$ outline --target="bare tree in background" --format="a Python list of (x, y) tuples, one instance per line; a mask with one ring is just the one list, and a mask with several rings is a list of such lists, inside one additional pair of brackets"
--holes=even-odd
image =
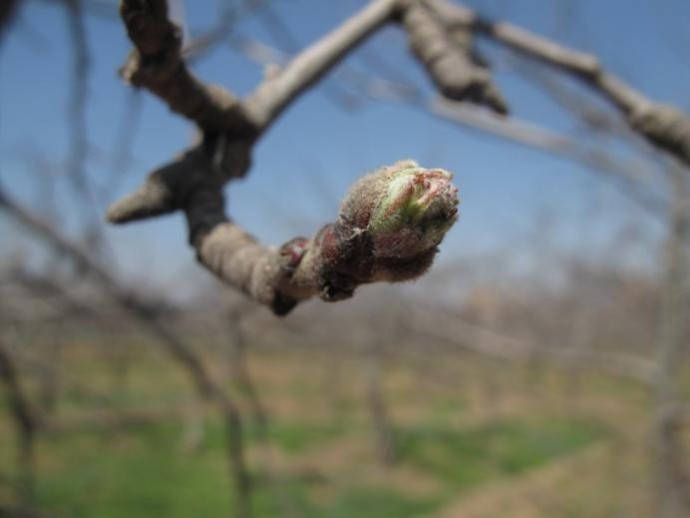
[[(570, 76), (584, 83), (619, 111), (632, 131), (678, 163), (678, 181), (670, 226), (664, 325), (657, 364), (659, 413), (656, 436), (658, 492), (663, 517), (682, 516), (687, 507), (687, 491), (679, 465), (678, 424), (683, 405), (678, 401), (675, 363), (687, 343), (687, 292), (680, 296), (675, 293), (687, 280), (687, 217), (682, 186), (690, 163), (690, 118), (678, 109), (653, 101), (605, 69), (595, 56), (577, 52), (510, 24), (487, 20), (460, 4), (444, 0), (372, 0), (350, 19), (272, 73), (244, 100), (221, 87), (206, 85), (191, 73), (185, 61), (181, 29), (170, 20), (166, 0), (122, 1), (119, 14), (135, 47), (120, 72), (126, 82), (153, 93), (177, 113), (193, 122), (200, 133), (199, 142), (150, 174), (140, 189), (113, 205), (107, 215), (112, 223), (125, 223), (179, 211), (185, 215), (190, 241), (202, 266), (278, 315), (286, 315), (300, 302), (316, 296), (328, 302), (350, 298), (358, 286), (377, 281), (395, 282), (413, 279), (428, 271), (445, 233), (456, 219), (457, 193), (446, 171), (424, 168), (410, 161), (383, 168), (359, 181), (347, 195), (336, 221), (325, 226), (311, 238), (295, 237), (276, 249), (259, 243), (225, 215), (224, 184), (249, 174), (252, 151), (263, 135), (291, 103), (324, 77), (362, 42), (388, 24), (398, 25), (407, 35), (412, 56), (422, 65), (442, 98), (420, 104), (440, 116), (600, 167), (616, 176), (648, 209), (658, 211), (659, 199), (651, 200), (630, 175), (630, 170), (603, 155), (507, 116), (510, 104), (494, 82), (485, 58), (478, 53), (476, 39), (485, 38), (547, 66), (552, 73)], [(14, 200), (8, 193), (0, 190), (0, 206), (85, 271), (118, 306), (163, 343), (172, 357), (188, 372), (199, 394), (217, 408), (227, 425), (229, 459), (238, 498), (237, 515), (250, 516), (250, 481), (244, 460), (241, 417), (234, 401), (170, 324), (157, 300), (132, 293), (109, 271), (107, 262)], [(13, 366), (6, 357), (2, 374), (28, 458), (34, 431)], [(88, 68), (81, 16), (82, 1), (68, 1), (78, 77)], [(75, 102), (73, 165), (74, 190), (90, 196), (80, 165), (84, 152), (82, 113)], [(499, 356), (504, 354), (507, 337), (482, 334), (476, 346)], [(5, 2), (0, 12), (0, 31), (5, 29), (18, 2)], [(532, 354), (532, 347), (516, 347), (508, 355), (521, 351)], [(372, 387), (381, 380), (374, 374)]]
[(658, 346), (657, 403), (653, 437), (654, 446), (657, 493), (660, 516), (671, 518), (684, 515), (690, 508), (690, 477), (686, 470), (690, 468), (684, 454), (679, 424), (683, 421), (684, 407), (679, 387), (680, 373), (690, 334), (690, 296), (688, 289), (690, 278), (690, 259), (687, 246), (690, 242), (690, 207), (687, 171), (677, 167), (672, 178), (675, 195), (669, 216), (668, 235), (666, 240), (665, 273), (663, 284), (663, 294), (660, 336)]
[(22, 386), (19, 379), (15, 363), (6, 345), (3, 337), (0, 341), (0, 380), (4, 386), (10, 411), (13, 418), (16, 430), (17, 446), (17, 470), (19, 477), (17, 484), (17, 496), (19, 512), (29, 512), (33, 504), (35, 487), (35, 457), (36, 435), (38, 431), (37, 418)]

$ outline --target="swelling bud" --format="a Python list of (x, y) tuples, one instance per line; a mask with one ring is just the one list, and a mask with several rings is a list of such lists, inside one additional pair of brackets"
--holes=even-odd
[(323, 300), (338, 300), (352, 295), (354, 288), (360, 284), (379, 281), (398, 282), (417, 278), (428, 270), (445, 235), (458, 218), (458, 190), (452, 183), (452, 174), (442, 169), (425, 169), (409, 159), (378, 170), (364, 177), (353, 186), (343, 202), (337, 223), (324, 227), (317, 238), (323, 260), (321, 291)]

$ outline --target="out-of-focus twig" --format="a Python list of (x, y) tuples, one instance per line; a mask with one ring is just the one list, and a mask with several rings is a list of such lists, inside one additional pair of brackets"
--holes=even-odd
[(458, 316), (445, 314), (441, 311), (435, 311), (417, 308), (413, 317), (405, 322), (406, 326), (413, 331), (437, 338), (447, 340), (469, 350), (495, 358), (513, 361), (523, 361), (537, 357), (569, 364), (573, 362), (590, 362), (598, 367), (651, 386), (654, 382), (657, 370), (656, 364), (652, 361), (638, 356), (620, 353), (586, 350), (573, 351), (547, 347), (529, 343), (517, 338), (492, 330), (485, 329), (465, 321)]
[[(396, 445), (394, 429), (386, 399), (384, 385), (385, 371), (383, 367), (384, 353), (381, 341), (375, 336), (370, 336), (367, 345), (364, 368), (366, 380), (366, 403), (368, 408), (374, 439), (376, 456), (384, 466), (390, 466), (395, 462), (398, 454)], [(376, 329), (373, 325), (371, 329)]]
[(647, 177), (647, 171), (634, 162), (625, 162), (602, 150), (586, 147), (570, 137), (512, 118), (500, 117), (487, 112), (439, 98), (431, 102), (429, 106), (430, 111), (441, 118), (481, 130), (508, 140), (542, 150), (555, 155), (590, 167), (594, 170), (610, 174), (611, 179), (616, 179), (623, 193), (658, 218), (662, 216), (666, 205), (663, 200), (640, 185), (640, 177)]
[[(650, 174), (646, 166), (632, 160), (626, 161), (595, 147), (589, 147), (572, 137), (511, 117), (502, 117), (464, 103), (453, 102), (439, 97), (426, 102), (418, 88), (407, 82), (393, 82), (377, 78), (375, 69), (369, 74), (362, 74), (351, 68), (341, 70), (341, 77), (355, 90), (372, 99), (389, 101), (412, 106), (428, 111), (439, 118), (490, 134), (507, 140), (538, 149), (588, 167), (595, 171), (607, 174), (625, 196), (657, 218), (662, 217), (666, 206), (666, 202), (648, 189)], [(287, 58), (280, 51), (257, 41), (246, 38), (236, 38), (232, 42), (239, 50), (252, 59), (261, 63), (282, 62)], [(369, 63), (372, 67), (377, 61)]]
[(390, 19), (396, 7), (397, 0), (375, 0), (328, 35), (310, 46), (288, 63), (279, 73), (263, 82), (245, 101), (247, 114), (258, 128), (266, 129), (291, 102), (323, 76), (350, 51)]
[(593, 88), (611, 102), (626, 116), (631, 127), (658, 147), (670, 153), (690, 165), (690, 117), (673, 107), (654, 102), (613, 74), (605, 70), (595, 56), (569, 49), (555, 42), (532, 33), (520, 27), (504, 22), (495, 22), (483, 18), (469, 8), (444, 0), (424, 0), (429, 4), (448, 27), (470, 28), (474, 31), (485, 35), (521, 53), (549, 64), (575, 76)]
[(245, 464), (241, 417), (238, 409), (223, 389), (213, 379), (200, 359), (178, 334), (169, 328), (166, 321), (161, 317), (159, 304), (155, 301), (149, 300), (123, 287), (115, 277), (78, 245), (73, 243), (57, 230), (11, 198), (0, 188), (0, 207), (8, 212), (17, 221), (42, 238), (59, 253), (90, 274), (103, 291), (107, 295), (146, 329), (159, 339), (169, 353), (190, 376), (192, 382), (202, 397), (215, 404), (223, 416), (228, 437), (229, 461), (238, 498), (237, 508), (238, 516), (250, 516), (249, 492), (250, 478)]
[(67, 9), (67, 18), (72, 45), (72, 55), (74, 61), (68, 119), (71, 135), (70, 141), (72, 147), (68, 164), (68, 175), (85, 203), (94, 201), (85, 169), (85, 163), (87, 156), (87, 146), (86, 109), (88, 101), (88, 79), (91, 67), (88, 52), (82, 9), (82, 0), (67, 0), (65, 4)]
[(679, 378), (683, 355), (690, 343), (688, 339), (690, 328), (688, 317), (690, 313), (690, 295), (684, 289), (690, 281), (690, 254), (685, 246), (690, 238), (690, 204), (688, 200), (690, 185), (684, 170), (678, 166), (674, 176), (674, 200), (669, 217), (669, 228), (666, 244), (664, 295), (662, 303), (662, 323), (657, 354), (659, 368), (655, 379), (656, 397), (656, 410), (653, 441), (657, 504), (662, 518), (674, 518), (686, 515), (690, 510), (690, 495), (688, 474), (684, 473), (682, 441), (675, 422), (675, 413), (667, 410), (680, 405), (681, 398)]
[(20, 505), (25, 506), (32, 506), (34, 498), (35, 474), (35, 443), (39, 425), (31, 404), (22, 386), (13, 360), (2, 337), (0, 337), (0, 383), (4, 384), (9, 411), (16, 427), (17, 445), (17, 470), (19, 474), (18, 493), (17, 497)]

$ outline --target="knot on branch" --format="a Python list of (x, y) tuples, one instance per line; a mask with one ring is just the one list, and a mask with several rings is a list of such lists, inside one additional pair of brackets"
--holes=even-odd
[(282, 266), (286, 276), (291, 277), (297, 269), (301, 262), (308, 248), (309, 239), (302, 237), (297, 237), (282, 245), (279, 250), (279, 254), (282, 259)]
[(150, 0), (146, 1), (136, 0), (122, 0), (120, 7), (120, 14), (126, 26), (129, 38), (134, 42), (141, 53), (146, 56), (155, 56), (165, 51), (179, 51), (182, 41), (181, 32), (178, 27), (169, 20), (167, 1), (163, 0)]
[(322, 258), (319, 286), (321, 298), (328, 301), (340, 300), (351, 296), (358, 285), (377, 281), (398, 282), (417, 278), (428, 270), (446, 233), (457, 219), (458, 192), (451, 182), (452, 174), (440, 169), (424, 169), (412, 161), (402, 161), (367, 176), (355, 184), (343, 202), (338, 221), (323, 228), (316, 239)]
[(408, 2), (402, 9), (401, 18), (408, 35), (409, 45), (413, 54), (423, 65), (433, 81), (445, 97), (457, 101), (466, 101), (485, 106), (500, 114), (505, 114), (509, 111), (505, 100), (493, 82), (487, 64), (479, 55), (474, 47), (472, 27), (457, 25), (449, 27), (428, 7), (422, 2)]
[(107, 220), (112, 223), (125, 223), (163, 215), (178, 210), (195, 211), (200, 199), (205, 199), (199, 192), (214, 192), (222, 199), (222, 188), (229, 178), (244, 176), (250, 165), (252, 143), (251, 139), (231, 138), (223, 134), (212, 137), (205, 138), (203, 144), (186, 152), (172, 162), (152, 172), (138, 189), (112, 205), (107, 212)]
[(123, 79), (135, 86), (148, 89), (167, 103), (172, 110), (196, 122), (203, 131), (244, 131), (257, 132), (244, 114), (237, 98), (225, 89), (215, 85), (207, 86), (196, 78), (188, 69), (181, 56), (182, 38), (180, 29), (167, 18), (167, 2), (163, 0), (124, 0), (121, 5), (121, 15), (135, 48), (130, 54), (127, 61), (120, 69), (120, 74)]
[(284, 244), (280, 247), (276, 256), (278, 265), (277, 272), (276, 286), (270, 306), (274, 314), (278, 316), (286, 316), (299, 302), (300, 298), (294, 294), (288, 294), (289, 290), (282, 292), (281, 287), (289, 286), (292, 280), (309, 248), (309, 239), (302, 237), (296, 237)]
[(131, 0), (126, 0), (121, 3), (120, 11), (130, 39), (135, 43), (136, 47), (130, 54), (126, 63), (120, 68), (119, 73), (124, 80), (138, 87), (153, 85), (161, 85), (172, 78), (179, 69), (183, 67), (180, 55), (182, 43), (182, 37), (180, 29), (168, 19), (167, 2), (156, 1), (150, 2), (143, 2)]
[(690, 164), (690, 117), (672, 106), (662, 104), (650, 103), (633, 110), (629, 117), (629, 121), (632, 128), (641, 133), (654, 144), (681, 158), (685, 163)]

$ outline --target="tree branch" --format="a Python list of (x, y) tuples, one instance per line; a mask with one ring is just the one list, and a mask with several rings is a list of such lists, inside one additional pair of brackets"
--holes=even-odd
[[(648, 190), (650, 180), (648, 165), (642, 165), (636, 161), (624, 161), (606, 153), (602, 150), (588, 147), (570, 137), (515, 118), (499, 116), (464, 103), (453, 102), (443, 98), (425, 101), (421, 91), (401, 78), (399, 82), (390, 82), (372, 75), (386, 63), (377, 61), (369, 74), (348, 69), (343, 79), (372, 100), (389, 100), (410, 105), (430, 112), (439, 118), (494, 135), (504, 139), (538, 149), (609, 174), (608, 178), (614, 180), (624, 195), (642, 207), (655, 217), (663, 217), (665, 209), (664, 201)], [(283, 61), (283, 54), (278, 50), (255, 41), (246, 39), (238, 43), (239, 50), (249, 58), (263, 65)], [(592, 112), (592, 118), (600, 115)]]
[(7, 350), (4, 343), (0, 340), (0, 381), (5, 387), (7, 403), (16, 426), (17, 444), (18, 455), (17, 459), (18, 471), (21, 477), (21, 482), (18, 486), (18, 497), (22, 504), (31, 504), (33, 499), (35, 454), (35, 438), (39, 428), (39, 424), (24, 390), (19, 381), (14, 362)]
[(78, 245), (74, 243), (47, 222), (41, 219), (12, 199), (0, 188), (0, 208), (7, 210), (12, 217), (45, 240), (50, 246), (73, 262), (81, 269), (91, 274), (96, 282), (110, 298), (129, 314), (154, 336), (159, 339), (173, 359), (188, 373), (193, 384), (200, 395), (214, 404), (224, 419), (228, 436), (228, 456), (238, 499), (238, 516), (249, 516), (249, 490), (251, 482), (244, 457), (242, 422), (240, 413), (234, 402), (213, 378), (201, 360), (189, 345), (174, 332), (169, 329), (159, 312), (165, 306), (158, 301), (145, 299), (122, 286), (110, 273)]
[[(357, 285), (377, 281), (399, 281), (412, 279), (424, 273), (431, 264), (444, 234), (456, 219), (457, 191), (449, 182), (451, 174), (440, 170), (426, 170), (411, 162), (402, 162), (381, 170), (357, 184), (343, 205), (338, 221), (326, 226), (311, 239), (297, 238), (276, 249), (264, 246), (225, 217), (222, 187), (229, 178), (243, 176), (249, 167), (251, 150), (256, 139), (294, 99), (326, 73), (344, 56), (395, 14), (399, 0), (374, 0), (349, 20), (296, 57), (279, 73), (270, 77), (243, 103), (232, 101), (237, 127), (232, 128), (228, 116), (221, 132), (215, 132), (205, 117), (192, 116), (205, 131), (203, 141), (169, 164), (153, 172), (142, 187), (113, 206), (107, 214), (111, 222), (122, 223), (180, 210), (185, 212), (191, 242), (201, 263), (219, 278), (238, 288), (279, 315), (286, 314), (300, 301), (319, 294), (323, 300), (333, 301), (351, 297)], [(190, 111), (177, 101), (177, 94), (189, 88), (190, 77), (180, 56), (180, 37), (178, 29), (168, 20), (166, 1), (156, 0), (142, 6), (132, 0), (124, 0), (121, 11), (129, 33), (138, 50), (130, 61), (137, 74), (144, 73), (144, 84), (178, 111), (190, 115)], [(199, 82), (185, 97), (194, 95), (203, 100), (204, 87)], [(213, 105), (212, 113), (219, 116), (218, 106)]]
[(358, 13), (346, 21), (332, 32), (302, 52), (291, 61), (276, 75), (266, 79), (244, 102), (248, 118), (261, 130), (265, 130), (280, 114), (283, 110), (303, 92), (315, 83), (346, 55), (391, 18), (395, 12), (399, 0), (374, 0)]
[[(680, 113), (674, 114), (650, 101), (618, 79), (603, 72), (596, 58), (565, 48), (513, 26), (488, 22), (468, 9), (439, 0), (375, 0), (335, 30), (298, 55), (279, 72), (267, 78), (243, 103), (229, 93), (204, 86), (189, 74), (180, 54), (181, 39), (178, 28), (168, 20), (166, 0), (154, 0), (143, 5), (133, 0), (124, 0), (121, 13), (136, 49), (124, 71), (134, 84), (146, 86), (175, 110), (195, 120), (204, 131), (203, 141), (173, 162), (153, 172), (143, 187), (112, 207), (107, 217), (116, 224), (183, 209), (187, 219), (191, 242), (201, 263), (219, 278), (237, 287), (278, 314), (285, 314), (300, 301), (318, 294), (326, 301), (350, 297), (357, 285), (378, 280), (403, 280), (422, 274), (431, 263), (442, 233), (433, 239), (434, 246), (405, 252), (396, 247), (393, 266), (381, 264), (381, 256), (372, 240), (373, 232), (366, 217), (357, 225), (342, 216), (310, 239), (297, 238), (276, 249), (264, 246), (225, 217), (222, 187), (227, 180), (247, 173), (253, 144), (289, 104), (333, 67), (339, 60), (388, 20), (400, 19), (408, 31), (413, 49), (441, 90), (450, 98), (475, 100), (502, 111), (483, 62), (474, 54), (470, 32), (480, 32), (528, 55), (557, 66), (585, 80), (609, 98), (627, 115), (631, 125), (659, 146), (690, 160), (690, 121)], [(568, 145), (552, 140), (545, 146), (583, 161), (583, 156)], [(609, 164), (590, 153), (584, 158), (601, 168)], [(442, 215), (447, 222), (451, 217), (448, 201)], [(346, 254), (343, 258), (325, 257), (335, 251)], [(405, 229), (396, 228), (407, 236), (414, 225)], [(330, 240), (338, 244), (329, 253)], [(456, 75), (459, 64), (464, 71)], [(398, 165), (383, 170), (395, 170)]]
[(649, 386), (653, 385), (658, 371), (657, 366), (652, 360), (629, 354), (588, 350), (570, 351), (529, 343), (517, 338), (472, 324), (456, 316), (444, 314), (440, 311), (433, 311), (417, 308), (413, 318), (409, 319), (405, 324), (410, 330), (436, 338), (447, 340), (461, 347), (486, 356), (509, 361), (526, 360), (535, 356), (570, 366), (575, 362), (590, 363), (611, 372), (641, 382)]
[[(376, 171), (356, 184), (343, 202), (338, 220), (325, 226), (311, 239), (295, 238), (277, 249), (263, 246), (236, 225), (226, 220), (223, 214), (223, 197), (214, 185), (199, 187), (185, 210), (190, 230), (190, 240), (197, 251), (199, 261), (221, 279), (240, 289), (257, 301), (270, 307), (278, 315), (286, 314), (300, 301), (319, 295), (324, 301), (335, 301), (350, 297), (358, 285), (379, 281), (395, 282), (412, 279), (424, 273), (431, 264), (444, 234), (456, 219), (457, 191), (450, 183), (450, 174), (441, 170), (425, 170), (409, 160)], [(200, 160), (197, 165), (208, 169), (211, 165)]]
[(577, 163), (583, 164), (603, 173), (608, 173), (608, 177), (617, 180), (623, 194), (657, 218), (663, 218), (667, 206), (662, 198), (653, 194), (648, 187), (641, 184), (641, 179), (646, 176), (639, 163), (620, 160), (600, 150), (590, 148), (569, 137), (517, 119), (497, 116), (488, 112), (439, 98), (429, 103), (429, 110), (440, 118), (477, 129), (514, 142), (542, 150), (546, 152)]
[(473, 11), (463, 6), (452, 4), (446, 0), (425, 0), (449, 27), (469, 27), (474, 31), (484, 34), (514, 50), (570, 73), (592, 87), (615, 105), (628, 119), (630, 126), (658, 147), (683, 160), (686, 164), (690, 164), (690, 117), (674, 107), (654, 102), (611, 73), (605, 71), (596, 57), (588, 54), (574, 51), (516, 26), (502, 22), (493, 22), (483, 18)]
[(179, 28), (168, 19), (168, 8), (166, 0), (152, 0), (145, 2), (137, 0), (123, 0), (120, 8), (120, 12), (128, 33), (136, 48), (131, 53), (126, 63), (120, 71), (123, 78), (135, 86), (146, 88), (166, 102), (172, 110), (194, 121), (203, 130), (212, 132), (229, 131), (239, 134), (238, 127), (247, 132), (246, 120), (241, 113), (238, 100), (229, 91), (217, 86), (206, 86), (191, 74), (182, 59), (181, 53), (182, 37)]
[(421, 62), (439, 90), (445, 97), (458, 101), (467, 101), (487, 106), (499, 114), (506, 114), (508, 110), (507, 105), (499, 91), (493, 83), (487, 65), (478, 54), (474, 46), (472, 33), (467, 27), (455, 26), (450, 31), (444, 20), (439, 19), (423, 2), (412, 0), (403, 3), (401, 21), (408, 35), (411, 52)]

